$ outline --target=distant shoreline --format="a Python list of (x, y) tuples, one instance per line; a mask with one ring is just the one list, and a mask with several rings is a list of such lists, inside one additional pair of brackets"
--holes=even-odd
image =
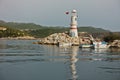
[(0, 39), (5, 40), (35, 40), (39, 38), (35, 38), (30, 36), (24, 36), (22, 37), (4, 37), (0, 38)]

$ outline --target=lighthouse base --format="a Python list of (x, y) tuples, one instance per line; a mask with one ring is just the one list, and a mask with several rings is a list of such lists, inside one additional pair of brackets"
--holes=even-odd
[(72, 37), (78, 37), (78, 33), (77, 30), (70, 30), (69, 36), (70, 35)]

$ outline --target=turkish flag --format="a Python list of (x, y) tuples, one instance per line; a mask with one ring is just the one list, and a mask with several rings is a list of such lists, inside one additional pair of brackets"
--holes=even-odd
[(68, 15), (69, 13), (67, 10), (66, 14)]

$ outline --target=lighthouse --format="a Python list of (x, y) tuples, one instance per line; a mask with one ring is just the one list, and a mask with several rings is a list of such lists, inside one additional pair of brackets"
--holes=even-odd
[(71, 37), (78, 37), (77, 24), (77, 11), (76, 10), (72, 10), (71, 15), (71, 19), (70, 28), (70, 32), (69, 33)]

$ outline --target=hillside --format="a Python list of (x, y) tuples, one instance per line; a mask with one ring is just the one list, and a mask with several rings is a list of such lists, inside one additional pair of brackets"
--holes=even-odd
[[(28, 34), (35, 37), (45, 37), (49, 35), (54, 33), (67, 32), (69, 31), (69, 27), (62, 27), (58, 26), (54, 27), (37, 25), (33, 23), (21, 23), (11, 22), (7, 22), (0, 20), (0, 27), (4, 27), (18, 30), (23, 31)], [(98, 32), (96, 33), (106, 32), (110, 32), (108, 30), (100, 29), (102, 28), (97, 28), (90, 26), (80, 26), (82, 27), (78, 27), (78, 32), (84, 32), (95, 33)]]
[(12, 28), (22, 30), (30, 29), (31, 30), (39, 29), (43, 26), (40, 25), (37, 25), (33, 23), (23, 23), (11, 22), (7, 22), (0, 20), (0, 26), (3, 26)]
[(110, 31), (102, 29), (103, 28), (97, 28), (90, 26), (80, 26), (82, 27), (78, 27), (78, 31), (81, 32), (96, 32), (94, 33), (99, 32), (110, 32)]

